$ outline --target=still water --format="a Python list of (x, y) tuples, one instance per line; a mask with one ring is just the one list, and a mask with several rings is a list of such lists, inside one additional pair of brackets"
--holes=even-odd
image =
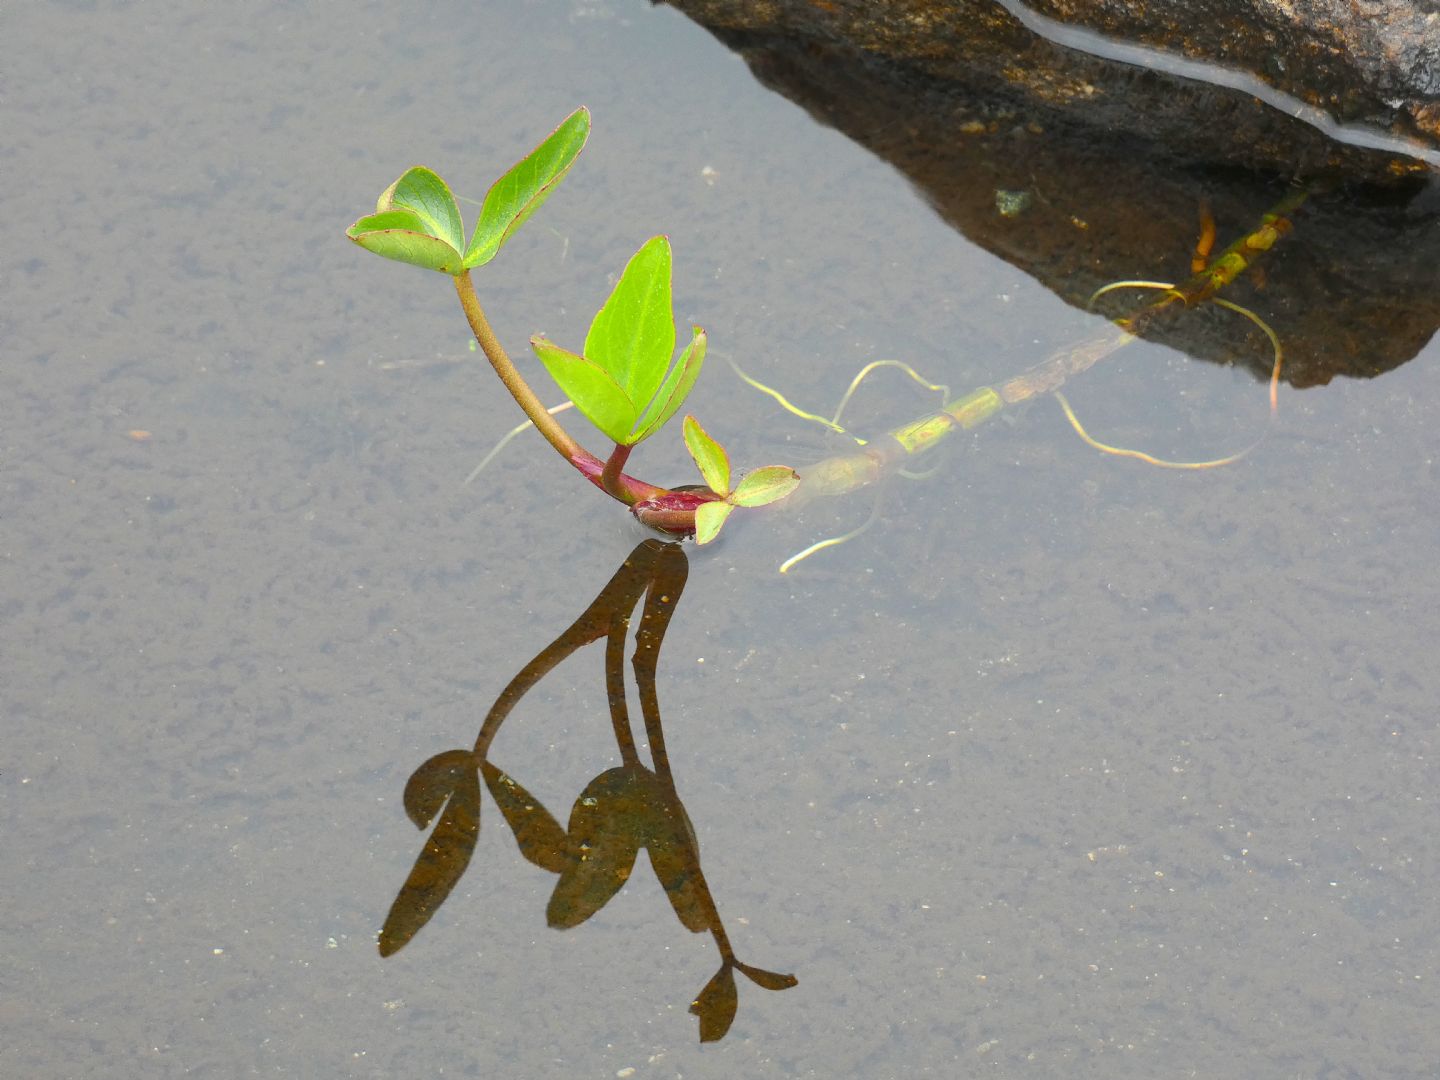
[[(723, 543), (697, 551), (658, 666), (669, 758), (704, 855), (706, 877), (740, 958), (800, 979), (783, 993), (740, 982), (737, 1020), (725, 1040), (701, 1047), (688, 1006), (717, 964), (712, 942), (679, 926), (644, 857), (626, 889), (581, 927), (545, 926), (553, 876), (524, 861), (490, 802), (472, 865), (444, 907), (406, 949), (382, 961), (375, 936), (422, 843), (400, 796), (420, 761), (469, 742), (505, 682), (582, 612), (642, 535), (530, 435), (466, 487), (465, 475), (519, 416), (475, 353), (445, 280), (360, 253), (342, 232), (408, 164), (429, 163), (470, 199), (579, 103), (595, 113), (594, 136), (568, 181), (476, 283), (513, 353), (536, 331), (576, 346), (628, 254), (661, 230), (676, 248), (676, 321), (706, 325), (713, 355), (690, 406), (742, 465), (812, 463), (842, 445), (734, 378), (724, 358), (823, 412), (869, 359), (903, 358), (956, 391), (1009, 377), (1098, 323), (946, 225), (898, 172), (756, 82), (742, 60), (673, 10), (622, 0), (423, 6), (29, 5), (7, 15), (5, 392), (0, 397), (0, 616), (3, 668), (0, 1074), (17, 1077), (1432, 1076), (1440, 1071), (1436, 643), (1440, 638), (1440, 345), (1379, 377), (1282, 392), (1264, 444), (1231, 468), (1177, 474), (1094, 453), (1045, 400), (954, 441), (931, 477), (887, 486), (874, 528), (779, 575), (787, 555), (867, 520), (869, 496), (736, 520)], [(1145, 344), (1077, 380), (1070, 399), (1099, 433), (1173, 457), (1218, 456), (1265, 430), (1264, 387), (1252, 375)], [(599, 645), (580, 651), (526, 697), (497, 741), (494, 756), (562, 821), (589, 779), (615, 764)], [(934, 401), (890, 371), (865, 382), (846, 423), (875, 432)], [(690, 468), (676, 435), (637, 451), (634, 472), (684, 483)]]

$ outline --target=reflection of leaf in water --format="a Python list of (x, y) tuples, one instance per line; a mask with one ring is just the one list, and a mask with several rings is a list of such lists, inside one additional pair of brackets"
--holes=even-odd
[(568, 852), (546, 914), (551, 926), (566, 928), (581, 924), (609, 901), (629, 877), (639, 848), (647, 848), (655, 872), (681, 924), (694, 933), (711, 929), (715, 911), (706, 894), (699, 868), (697, 844), (693, 827), (681, 803), (668, 797), (657, 776), (643, 766), (633, 765), (611, 769), (592, 780), (575, 804), (570, 820)]
[(444, 801), (445, 809), (390, 909), (378, 939), (380, 955), (390, 956), (410, 941), (444, 902), (468, 866), (474, 850), (480, 826), (479, 777), (471, 751), (450, 751), (434, 756), (418, 768), (407, 783), (404, 800), (407, 813), (420, 829), (425, 827)]
[(732, 967), (726, 962), (709, 981), (691, 1004), (689, 1011), (699, 1018), (700, 1042), (718, 1041), (724, 1037), (733, 1022), (737, 1009), (738, 999)]
[(403, 795), (403, 804), (407, 815), (418, 828), (425, 828), (465, 774), (474, 772), (475, 762), (473, 754), (467, 750), (451, 750), (433, 756), (418, 767), (407, 782)]
[[(699, 851), (693, 827), (683, 806), (677, 801), (674, 805), (676, 813), (669, 813), (663, 803), (652, 806), (653, 826), (647, 845), (651, 864), (680, 922), (689, 930), (697, 933), (711, 929), (713, 905), (706, 902), (706, 894), (699, 875)], [(656, 783), (656, 795), (661, 794)]]
[(552, 873), (562, 873), (569, 864), (566, 833), (544, 806), (510, 776), (487, 760), (481, 766), (487, 787), (511, 828), (521, 853), (528, 861)]
[(635, 828), (636, 818), (645, 811), (648, 771), (636, 765), (609, 769), (591, 781), (574, 804), (569, 823), (569, 845), (567, 861), (546, 908), (548, 925), (561, 929), (578, 926), (605, 905), (623, 885), (630, 875), (641, 841), (640, 830)]
[(737, 960), (734, 966), (757, 985), (763, 988), (776, 991), (791, 988), (798, 985), (798, 979), (792, 974), (782, 974), (758, 968), (742, 963)]

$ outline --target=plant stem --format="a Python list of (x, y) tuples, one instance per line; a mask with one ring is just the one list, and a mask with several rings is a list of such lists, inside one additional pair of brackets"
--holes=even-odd
[(454, 276), (455, 288), (468, 322), (476, 339), (499, 378), (530, 421), (555, 450), (595, 485), (627, 505), (668, 494), (668, 489), (646, 483), (620, 471), (624, 463), (623, 458), (607, 481), (606, 474), (607, 465), (580, 445), (547, 410), (526, 382), (497, 339), (478, 300), (469, 271)]
[(605, 464), (601, 476), (601, 487), (614, 498), (632, 506), (639, 500), (622, 486), (619, 479), (623, 475), (623, 469), (633, 447), (629, 445), (617, 443)]
[(572, 462), (580, 455), (590, 456), (549, 413), (522, 377), (495, 336), (476, 294), (470, 274), (468, 270), (454, 277), (456, 290), (467, 319), (476, 339), (499, 378), (536, 428), (561, 455)]

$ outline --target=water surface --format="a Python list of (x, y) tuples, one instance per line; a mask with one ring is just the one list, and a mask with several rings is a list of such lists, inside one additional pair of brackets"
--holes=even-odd
[[(1282, 393), (1280, 418), (1264, 445), (1233, 468), (1180, 475), (1096, 455), (1044, 400), (959, 441), (930, 480), (891, 486), (875, 529), (779, 577), (783, 557), (866, 519), (866, 498), (742, 521), (716, 550), (691, 553), (691, 583), (664, 647), (660, 684), (674, 768), (705, 854), (706, 872), (742, 957), (800, 976), (798, 988), (772, 995), (746, 984), (729, 1038), (701, 1049), (686, 1007), (715, 966), (712, 946), (677, 926), (647, 868), (591, 922), (562, 934), (544, 926), (551, 877), (523, 862), (491, 807), (470, 874), (412, 945), (382, 962), (374, 935), (421, 842), (399, 805), (404, 780), (424, 757), (467, 742), (504, 682), (582, 610), (640, 535), (532, 438), (466, 488), (460, 482), (517, 415), (467, 341), (448, 283), (358, 252), (341, 232), (407, 164), (428, 162), (469, 197), (579, 103), (595, 112), (595, 136), (566, 185), (476, 283), (512, 350), (537, 330), (575, 345), (626, 257), (656, 231), (675, 244), (677, 319), (709, 328), (713, 349), (818, 410), (871, 358), (902, 357), (958, 390), (1013, 375), (1096, 323), (946, 227), (892, 170), (754, 83), (743, 63), (671, 10), (618, 0), (427, 6), (423, 9), (40, 5), (12, 12), (5, 154), (13, 197), (5, 281), (0, 613), (5, 631), (0, 809), (6, 843), (2, 1072), (17, 1076), (1430, 1076), (1440, 1069), (1435, 771), (1440, 536), (1436, 344), (1386, 376)], [(1176, 456), (1233, 450), (1264, 424), (1263, 390), (1251, 377), (1146, 346), (1088, 374), (1071, 398), (1100, 433)], [(572, 659), (510, 721), (495, 754), (560, 816), (588, 778), (612, 763), (598, 654)], [(741, 462), (807, 464), (838, 446), (711, 364), (691, 405)], [(867, 384), (852, 420), (875, 429), (925, 409), (924, 393), (889, 376)], [(636, 470), (678, 483), (689, 469), (676, 436), (637, 452)]]

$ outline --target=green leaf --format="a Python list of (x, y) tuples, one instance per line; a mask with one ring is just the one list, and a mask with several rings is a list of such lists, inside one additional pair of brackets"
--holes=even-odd
[(616, 443), (628, 444), (638, 411), (631, 399), (607, 372), (590, 358), (574, 354), (538, 336), (531, 339), (531, 346), (562, 391), (591, 422)]
[(480, 765), (488, 789), (511, 828), (522, 856), (532, 863), (552, 873), (560, 873), (568, 866), (567, 849), (568, 840), (565, 831), (540, 802), (506, 773), (487, 760)]
[(361, 218), (346, 230), (347, 236), (361, 246), (386, 258), (452, 274), (462, 267), (459, 252), (446, 242), (427, 233), (425, 223), (417, 214), (407, 210), (391, 210)]
[(424, 224), (422, 231), (445, 242), (458, 253), (464, 246), (463, 227), (458, 206), (448, 186), (434, 171), (422, 166), (416, 166), (408, 170), (382, 194), (377, 202), (377, 213), (395, 210), (407, 210), (418, 216)]
[(571, 114), (540, 144), (492, 185), (487, 194), (474, 232), (464, 258), (464, 267), (468, 269), (488, 263), (510, 237), (550, 195), (567, 173), (588, 138), (591, 120), (589, 111), (582, 106)]
[[(661, 386), (675, 349), (675, 330), (671, 308), (671, 251), (668, 239), (661, 234), (646, 242), (627, 264), (612, 293), (593, 320), (583, 347), (583, 355), (605, 370), (637, 408), (649, 403)], [(634, 445), (629, 429), (618, 442)]]
[(797, 488), (801, 480), (792, 468), (781, 466), (766, 466), (754, 470), (745, 476), (730, 495), (729, 500), (738, 506), (749, 507), (763, 506), (783, 498)]
[(738, 997), (732, 968), (727, 962), (710, 980), (692, 1003), (689, 1011), (699, 1018), (700, 1038), (701, 1043), (717, 1041), (723, 1038), (732, 1025), (738, 1005)]
[(683, 422), (683, 436), (688, 449), (707, 485), (717, 496), (725, 497), (730, 491), (730, 466), (728, 456), (723, 447), (706, 433), (693, 415), (687, 415)]
[(649, 403), (636, 427), (634, 442), (643, 441), (666, 424), (684, 402), (698, 378), (706, 355), (707, 337), (703, 329), (695, 325), (691, 342), (685, 349), (655, 396)]
[(719, 530), (735, 507), (731, 503), (724, 501), (712, 501), (701, 504), (695, 511), (696, 531), (696, 543), (702, 545), (711, 542), (718, 534)]

